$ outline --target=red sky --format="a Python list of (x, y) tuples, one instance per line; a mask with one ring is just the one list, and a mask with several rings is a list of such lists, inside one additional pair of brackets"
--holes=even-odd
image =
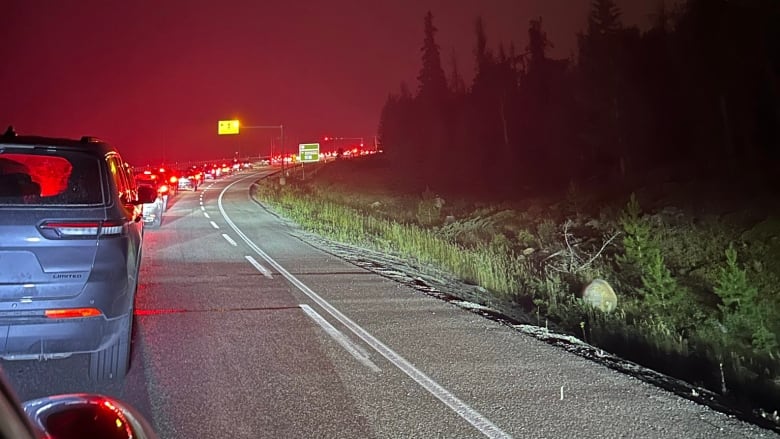
[[(423, 15), (432, 10), (444, 66), (448, 73), (454, 51), (462, 74), (470, 81), (473, 70), (474, 19), (482, 16), (491, 47), (512, 42), (520, 50), (527, 45), (528, 20), (539, 16), (554, 47), (552, 57), (567, 57), (573, 54), (576, 32), (584, 28), (590, 0), (418, 0), (370, 1), (350, 0), (292, 0), (272, 2), (257, 0), (122, 0), (4, 0), (0, 20), (0, 128), (13, 124), (19, 133), (72, 137), (95, 135), (116, 144), (128, 160), (140, 166), (165, 159), (180, 161), (232, 157), (234, 153), (268, 154), (276, 130), (246, 130), (238, 136), (216, 136), (217, 120), (237, 118), (245, 125), (284, 125), (287, 149), (296, 149), (299, 142), (315, 141), (323, 135), (373, 138), (377, 130), (379, 113), (388, 93), (396, 91), (403, 80), (415, 90), (423, 35)], [(626, 24), (647, 25), (657, 0), (618, 0)]]

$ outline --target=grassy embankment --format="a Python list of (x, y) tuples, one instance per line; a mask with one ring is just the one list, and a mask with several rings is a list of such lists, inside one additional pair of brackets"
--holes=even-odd
[[(378, 156), (366, 159), (336, 162), (307, 173), (305, 182), (292, 175), (284, 186), (269, 178), (257, 187), (256, 197), (305, 228), (331, 239), (383, 252), (445, 271), (461, 281), (483, 287), (492, 300), (523, 307), (531, 318), (526, 323), (552, 326), (620, 356), (719, 393), (732, 395), (741, 404), (771, 412), (780, 408), (780, 215), (770, 204), (777, 198), (747, 198), (733, 186), (725, 190), (712, 182), (704, 183), (661, 178), (648, 189), (641, 184), (610, 196), (572, 186), (560, 196), (521, 200), (513, 203), (490, 203), (438, 195), (392, 179)], [(581, 301), (582, 288), (595, 278), (606, 279), (618, 294), (617, 310), (604, 314)]]

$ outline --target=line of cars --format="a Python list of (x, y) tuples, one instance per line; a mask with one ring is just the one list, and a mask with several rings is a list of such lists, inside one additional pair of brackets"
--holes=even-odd
[(149, 188), (158, 195), (152, 202), (142, 204), (143, 222), (150, 228), (159, 228), (162, 224), (165, 214), (174, 198), (179, 191), (197, 191), (202, 182), (206, 180), (212, 180), (232, 173), (242, 168), (234, 164), (233, 166), (212, 164), (197, 166), (193, 166), (183, 169), (172, 169), (164, 166), (156, 167), (148, 167), (144, 170), (135, 173), (136, 184)]
[[(134, 312), (144, 233), (143, 206), (159, 199), (159, 191), (137, 183), (133, 170), (114, 146), (95, 138), (68, 139), (34, 136), (18, 136), (10, 127), (0, 138), (0, 356), (1, 361), (28, 360), (54, 360), (79, 354), (90, 357), (86, 375), (93, 381), (117, 380), (125, 376), (130, 365)], [(79, 432), (70, 429), (96, 427), (96, 419), (110, 419), (98, 415), (104, 408), (119, 416), (107, 424), (111, 430), (131, 431), (130, 411), (123, 411), (121, 402), (99, 395), (92, 397), (60, 397), (25, 406), (28, 419), (12, 416), (20, 414), (12, 394), (0, 379), (0, 437), (45, 437), (53, 429), (64, 430), (52, 437), (78, 437), (66, 434)], [(99, 437), (125, 437), (100, 433)], [(3, 430), (17, 424), (20, 430)], [(67, 423), (68, 418), (86, 420)], [(135, 437), (152, 437), (138, 432)]]
[(135, 174), (136, 183), (141, 187), (147, 187), (151, 189), (156, 193), (156, 197), (152, 203), (144, 203), (142, 207), (143, 220), (146, 225), (153, 228), (158, 228), (162, 225), (163, 217), (169, 206), (169, 203), (179, 190), (179, 178), (176, 174), (161, 167), (154, 170), (147, 170)]

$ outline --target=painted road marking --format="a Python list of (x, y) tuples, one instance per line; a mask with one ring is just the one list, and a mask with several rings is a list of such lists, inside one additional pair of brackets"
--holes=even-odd
[(222, 234), (223, 238), (229, 243), (233, 246), (237, 246), (237, 244), (230, 236), (226, 234)]
[(251, 256), (248, 255), (244, 257), (259, 271), (266, 277), (270, 279), (273, 279), (272, 274), (270, 271), (257, 261)]
[[(417, 368), (397, 353), (385, 345), (322, 298), (273, 259), (249, 239), (231, 220), (224, 209), (222, 201), (224, 195), (230, 187), (244, 179), (240, 179), (226, 186), (220, 193), (218, 200), (218, 207), (224, 219), (245, 243), (277, 271), (301, 291), (360, 338), (443, 403), (487, 437), (493, 439), (508, 439), (512, 436), (503, 431), (491, 421), (469, 406)], [(245, 178), (257, 178), (251, 176)]]
[(214, 229), (219, 229), (219, 227), (214, 221), (210, 221), (210, 223)]
[(299, 304), (300, 308), (319, 325), (336, 341), (355, 358), (373, 371), (379, 372), (382, 370), (371, 361), (367, 352), (359, 346), (354, 344), (349, 338), (339, 331), (309, 306), (305, 304)]

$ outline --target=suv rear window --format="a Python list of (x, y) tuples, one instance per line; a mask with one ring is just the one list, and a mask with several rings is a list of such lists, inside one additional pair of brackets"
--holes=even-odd
[(23, 150), (5, 149), (0, 155), (0, 206), (21, 204), (30, 205), (87, 205), (102, 204), (103, 198), (98, 159), (87, 154), (65, 151), (56, 152), (40, 150)]

